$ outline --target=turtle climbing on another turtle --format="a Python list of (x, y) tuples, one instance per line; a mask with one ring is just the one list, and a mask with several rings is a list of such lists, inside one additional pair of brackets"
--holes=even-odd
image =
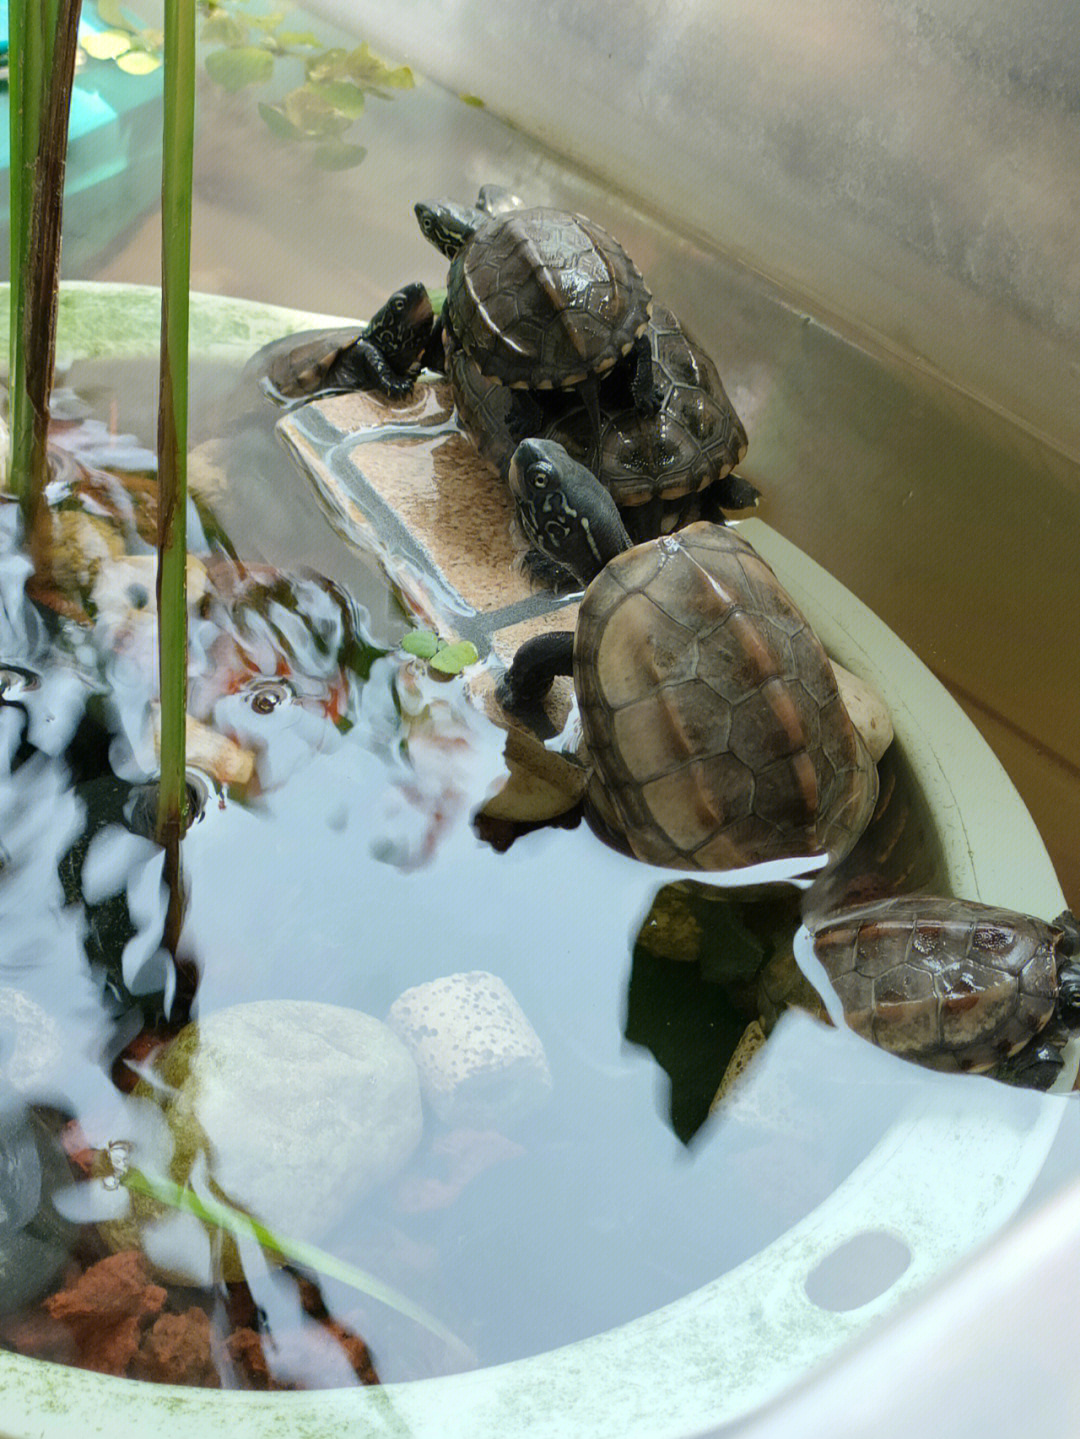
[(451, 348), (446, 362), (459, 422), (482, 456), (505, 478), (517, 443), (530, 436), (562, 443), (573, 458), (591, 468), (611, 494), (633, 539), (646, 539), (693, 518), (721, 518), (721, 511), (751, 508), (760, 496), (755, 486), (731, 471), (747, 453), (747, 434), (726, 393), (715, 365), (667, 307), (655, 303), (646, 331), (659, 402), (654, 413), (644, 413), (634, 406), (629, 379), (621, 369), (601, 381), (598, 391), (599, 439), (594, 441), (589, 407), (572, 393), (521, 393), (484, 376), (465, 350)]
[(1080, 924), (1067, 910), (1051, 924), (1028, 915), (967, 900), (915, 895), (890, 898), (825, 914), (808, 925), (812, 947), (838, 997), (848, 1026), (880, 1047), (937, 1070), (994, 1072), (1015, 1082), (1045, 1087), (1061, 1069), (1063, 1036), (1080, 1029)]
[(528, 440), (519, 445), (508, 471), (522, 527), (536, 547), (587, 582), (574, 633), (539, 636), (520, 647), (499, 688), (499, 698), (511, 709), (538, 703), (556, 674), (573, 674), (590, 774), (587, 804), (604, 829), (641, 860), (685, 870), (733, 869), (774, 859), (846, 854), (871, 819), (878, 791), (877, 768), (846, 712), (829, 658), (803, 615), (753, 548), (730, 528), (705, 522), (633, 547), (612, 498), (596, 479), (553, 442)]
[(445, 305), (439, 320), (447, 355), (460, 346), (486, 378), (523, 392), (581, 388), (586, 399), (599, 379), (620, 364), (627, 364), (635, 408), (648, 412), (657, 406), (650, 351), (645, 332), (651, 310), (651, 293), (641, 274), (617, 239), (588, 218), (549, 207), (483, 209), (442, 200), (416, 203), (415, 210), (423, 234), (450, 262)]
[(280, 338), (263, 347), (247, 362), (242, 380), (259, 384), (280, 402), (360, 389), (376, 389), (394, 399), (410, 394), (416, 375), (428, 360), (435, 322), (430, 299), (423, 284), (416, 282), (398, 289), (359, 332), (353, 327), (308, 331)]

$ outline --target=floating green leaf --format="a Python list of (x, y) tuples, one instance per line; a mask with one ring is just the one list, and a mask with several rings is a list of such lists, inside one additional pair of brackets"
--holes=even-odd
[(284, 97), (282, 108), (285, 115), (304, 135), (319, 138), (335, 135), (347, 128), (351, 122), (334, 108), (324, 95), (321, 88), (309, 83), (292, 91)]
[(148, 74), (161, 67), (162, 61), (161, 56), (144, 50), (132, 49), (118, 56), (116, 60), (117, 67), (126, 73), (141, 75)]
[(126, 16), (118, 0), (97, 0), (96, 9), (99, 17), (103, 24), (111, 28), (123, 30), (129, 33), (135, 33), (136, 29)]
[(87, 54), (96, 59), (115, 59), (131, 49), (131, 31), (114, 30), (99, 32), (88, 32), (80, 36), (80, 44)]
[(438, 651), (440, 642), (436, 634), (432, 631), (419, 629), (411, 631), (405, 635), (401, 642), (401, 646), (406, 652), (423, 659), (431, 659)]
[(213, 51), (206, 57), (205, 67), (212, 80), (228, 92), (235, 93), (249, 86), (269, 80), (273, 71), (273, 54), (261, 47), (244, 45)]
[(415, 81), (411, 70), (408, 66), (392, 67), (372, 52), (369, 45), (365, 42), (348, 54), (345, 62), (347, 73), (356, 83), (368, 89), (413, 88)]
[(308, 80), (317, 83), (349, 77), (346, 66), (347, 52), (341, 48), (331, 48), (316, 56), (308, 58), (305, 63), (305, 73)]
[(287, 31), (277, 31), (275, 38), (282, 47), (308, 47), (317, 49), (321, 47), (322, 41), (311, 32)]
[(203, 43), (227, 46), (239, 46), (247, 43), (248, 27), (242, 22), (220, 10), (207, 18), (202, 25), (200, 37)]
[(313, 161), (320, 168), (331, 171), (343, 170), (356, 167), (363, 161), (367, 153), (366, 148), (359, 145), (346, 143), (335, 136), (316, 145), (312, 154)]
[(444, 674), (453, 675), (460, 673), (466, 666), (476, 663), (478, 659), (478, 653), (474, 645), (468, 641), (459, 641), (439, 649), (430, 661), (432, 668)]
[(324, 82), (317, 86), (317, 91), (337, 113), (351, 120), (358, 119), (363, 112), (365, 104), (364, 92), (350, 80)]
[(303, 139), (303, 134), (284, 114), (279, 107), (261, 101), (258, 106), (259, 112), (273, 135), (280, 140), (293, 142)]

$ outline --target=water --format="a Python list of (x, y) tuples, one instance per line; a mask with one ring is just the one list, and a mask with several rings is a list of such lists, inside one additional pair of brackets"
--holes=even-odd
[[(607, 848), (585, 824), (529, 830), (500, 853), (470, 817), (500, 769), (501, 735), (450, 686), (427, 678), (394, 648), (403, 626), (384, 580), (363, 563), (268, 433), (269, 411), (235, 424), (226, 405), (228, 504), (223, 507), (255, 568), (238, 581), (226, 556), (208, 564), (209, 595), (192, 632), (191, 711), (258, 749), (256, 775), (247, 792), (213, 793), (183, 844), (187, 908), (178, 970), (159, 946), (165, 907), (158, 852), (132, 829), (132, 795), (151, 766), (138, 723), (150, 692), (148, 634), (135, 611), (109, 609), (100, 587), (93, 631), (49, 617), (51, 651), (34, 621), (24, 646), (34, 666), (10, 670), (3, 710), (13, 767), (5, 785), (4, 974), (55, 1026), (53, 1055), (24, 1096), (78, 1122), (86, 1143), (120, 1154), (137, 1120), (109, 1079), (147, 1071), (131, 1041), (250, 1000), (311, 1000), (383, 1016), (402, 990), (457, 971), (490, 970), (504, 979), (542, 1041), (553, 1081), (550, 1102), (504, 1132), (474, 1134), (433, 1123), (405, 1172), (329, 1223), (317, 1242), (338, 1258), (370, 1270), (449, 1323), (482, 1365), (520, 1357), (613, 1327), (678, 1298), (758, 1253), (825, 1200), (892, 1127), (949, 1084), (807, 1024), (781, 1023), (770, 1042), (771, 1066), (739, 1108), (708, 1118), (709, 1103), (752, 1009), (737, 948), (708, 976), (635, 944), (664, 877)], [(895, 752), (882, 763), (884, 804), (853, 856), (813, 894), (815, 908), (876, 887), (940, 888), (934, 829)], [(382, 1379), (408, 1378), (460, 1364), (389, 1311), (328, 1280), (322, 1298), (370, 1344)], [(799, 904), (725, 906), (702, 891), (696, 902), (705, 929), (753, 937), (752, 958), (791, 932)], [(283, 1332), (300, 1321), (297, 1295), (257, 1264), (248, 1284)], [(291, 548), (339, 584), (279, 576), (264, 563)], [(5, 560), (7, 608), (17, 630), (20, 557)], [(93, 365), (71, 376), (89, 392), (109, 382), (109, 366)], [(947, 1102), (967, 1106), (976, 1094), (961, 1081)], [(97, 458), (107, 446), (90, 422), (81, 421)], [(113, 450), (145, 461), (136, 444)]]
[[(658, 887), (655, 875), (603, 847), (584, 825), (527, 832), (500, 854), (475, 831), (470, 813), (497, 768), (498, 739), (443, 687), (422, 694), (439, 712), (434, 762), (419, 771), (405, 760), (397, 656), (402, 617), (376, 569), (349, 550), (316, 496), (275, 453), (265, 425), (252, 423), (237, 437), (218, 519), (248, 560), (294, 571), (305, 564), (341, 588), (340, 622), (365, 656), (302, 704), (292, 696), (266, 713), (231, 695), (271, 759), (258, 799), (210, 803), (184, 844), (189, 903), (179, 977), (156, 948), (161, 916), (154, 856), (125, 833), (125, 807), (142, 772), (119, 711), (105, 707), (97, 657), (73, 651), (73, 664), (45, 663), (34, 635), (25, 642), (42, 688), (0, 709), (0, 738), (13, 766), (3, 788), (3, 974), (48, 1018), (54, 1063), (30, 1074), (25, 1097), (77, 1122), (97, 1145), (122, 1141), (131, 1117), (111, 1080), (118, 1058), (143, 1028), (253, 999), (313, 999), (383, 1015), (402, 989), (460, 969), (491, 969), (504, 978), (543, 1042), (552, 1074), (551, 1103), (503, 1138), (457, 1149), (435, 1128), (401, 1179), (354, 1206), (318, 1237), (325, 1249), (376, 1273), (443, 1318), (488, 1365), (618, 1325), (733, 1269), (813, 1211), (901, 1118), (925, 1111), (975, 1120), (1003, 1105), (1002, 1132), (1036, 1129), (1049, 1101), (1003, 1092), (989, 1081), (927, 1076), (845, 1037), (796, 1020), (777, 1027), (758, 1095), (739, 1113), (703, 1121), (703, 1111), (743, 1020), (716, 988), (651, 964), (633, 944)], [(621, 236), (660, 292), (711, 348), (752, 438), (746, 473), (766, 495), (762, 514), (864, 597), (955, 688), (1000, 749), (1043, 827), (1075, 906), (1080, 895), (1071, 842), (1080, 810), (1072, 708), (1080, 657), (1063, 642), (1049, 664), (1032, 658), (1040, 617), (1071, 612), (1070, 537), (1079, 532), (1080, 488), (1074, 468), (969, 400), (810, 321), (791, 299), (572, 173), (530, 142), (430, 87), (390, 107), (370, 106), (369, 158), (358, 171), (329, 177), (283, 161), (249, 112), (208, 101), (196, 196), (195, 286), (337, 312), (369, 313), (403, 279), (441, 279), (439, 263), (412, 227), (411, 200), (426, 193), (472, 194), (486, 180), (591, 213)], [(326, 1304), (368, 1339), (383, 1379), (409, 1378), (453, 1366), (393, 1313), (327, 1281)], [(70, 384), (146, 446), (152, 437), (149, 373), (106, 365), (77, 367)], [(900, 773), (897, 805), (908, 841), (880, 846), (893, 879), (932, 884), (935, 858)], [(986, 1176), (974, 1168), (951, 1177), (925, 1279), (980, 1232), (960, 1220)], [(1076, 1107), (1057, 1141), (1018, 1169), (1013, 1207), (1075, 1175)], [(95, 275), (154, 283), (158, 240), (150, 222)], [(230, 426), (220, 369), (195, 372), (196, 442)], [(657, 1018), (657, 984), (697, 1045), (692, 1064), (674, 1065)], [(249, 1278), (258, 1301), (284, 1331), (299, 1307), (281, 1278), (259, 1271)], [(9, 556), (0, 575), (0, 598), (14, 626), (22, 563)], [(915, 1167), (891, 1175), (898, 1195), (921, 1182)], [(302, 632), (291, 659), (301, 671), (315, 648)], [(329, 692), (342, 693), (348, 732), (336, 725)], [(145, 678), (135, 671), (133, 704), (145, 698)]]

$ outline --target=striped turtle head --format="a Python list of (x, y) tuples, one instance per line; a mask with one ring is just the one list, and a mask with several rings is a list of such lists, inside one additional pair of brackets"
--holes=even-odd
[(475, 232), (478, 226), (491, 217), (483, 210), (449, 200), (418, 201), (413, 207), (423, 236), (448, 259), (453, 259)]
[(613, 556), (630, 547), (630, 540), (615, 504), (607, 490), (587, 468), (571, 458), (563, 446), (553, 441), (529, 438), (518, 445), (509, 465), (508, 484), (516, 503), (518, 520), (530, 543), (550, 559), (572, 571), (583, 584), (588, 584)]
[(425, 286), (419, 282), (413, 282), (396, 291), (372, 318), (364, 331), (364, 338), (374, 345), (397, 374), (415, 373), (420, 367), (422, 355), (432, 335), (434, 316), (431, 302)]

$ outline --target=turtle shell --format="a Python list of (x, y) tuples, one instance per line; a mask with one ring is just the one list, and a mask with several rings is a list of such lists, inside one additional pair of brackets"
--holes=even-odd
[(828, 656), (802, 614), (754, 549), (729, 528), (703, 522), (616, 555), (590, 585), (581, 604), (575, 635), (574, 670), (583, 734), (591, 765), (590, 800), (599, 819), (642, 860), (682, 869), (727, 870), (776, 858), (827, 853), (838, 858), (850, 849), (870, 818), (877, 796), (877, 769), (849, 720)]
[(1030, 916), (969, 901), (923, 896), (903, 896), (831, 913), (813, 927), (813, 947), (840, 998), (849, 1027), (878, 1045), (935, 1069), (990, 1070), (1026, 1044), (1051, 1020), (1058, 994), (1058, 948), (1063, 931)]
[[(728, 476), (747, 451), (746, 433), (727, 396), (713, 361), (682, 329), (672, 311), (655, 304), (647, 330), (660, 402), (656, 414), (645, 415), (635, 408), (626, 377), (613, 374), (600, 385), (598, 401), (601, 420), (599, 478), (622, 510), (632, 509), (654, 499), (677, 500), (717, 485), (716, 499), (721, 508), (745, 508), (757, 493), (743, 481)], [(504, 475), (516, 445), (529, 427), (537, 437), (561, 442), (575, 460), (592, 469), (595, 459), (591, 420), (583, 403), (566, 394), (532, 395), (541, 413), (540, 424), (524, 427), (516, 421), (514, 395), (497, 381), (484, 376), (474, 361), (451, 342), (447, 347), (446, 365), (460, 422), (481, 455)]]
[(548, 208), (532, 208), (496, 215), (481, 223), (452, 260), (448, 276), (446, 312), (453, 335), (485, 376), (507, 385), (540, 390), (573, 386), (611, 369), (630, 349), (648, 321), (651, 295), (641, 275), (619, 243), (597, 224), (583, 217)]
[[(600, 395), (601, 428), (599, 477), (621, 508), (635, 507), (657, 498), (672, 500), (696, 493), (725, 479), (746, 454), (748, 436), (721, 383), (717, 367), (707, 353), (684, 331), (673, 312), (655, 303), (647, 330), (660, 406), (655, 414), (642, 414), (634, 405), (625, 377), (615, 374), (603, 385)], [(585, 406), (576, 402), (553, 416), (541, 436), (562, 443), (575, 460), (591, 465), (593, 454), (592, 424)], [(729, 508), (744, 508), (747, 498), (738, 504), (731, 500)]]
[(272, 341), (257, 352), (245, 367), (245, 377), (256, 380), (266, 380), (276, 394), (287, 399), (307, 397), (316, 394), (332, 382), (333, 372), (344, 354), (355, 344), (362, 332), (359, 326), (303, 331)]

